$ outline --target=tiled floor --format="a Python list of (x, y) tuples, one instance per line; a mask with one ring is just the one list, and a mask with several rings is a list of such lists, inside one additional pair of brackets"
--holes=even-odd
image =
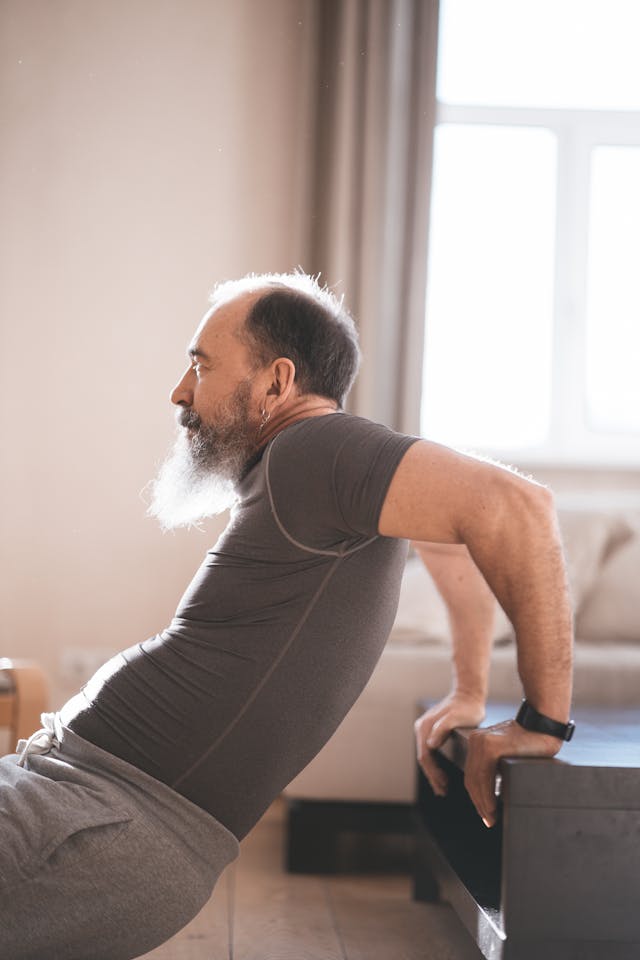
[[(411, 899), (411, 882), (407, 874), (393, 873), (340, 874), (332, 877), (291, 875), (283, 870), (284, 803), (278, 800), (249, 836), (242, 842), (240, 859), (223, 875), (209, 903), (194, 921), (165, 945), (145, 955), (145, 960), (252, 960), (482, 960), (479, 951), (448, 906), (417, 903)], [(228, 946), (229, 894), (235, 869), (234, 930), (232, 953)]]

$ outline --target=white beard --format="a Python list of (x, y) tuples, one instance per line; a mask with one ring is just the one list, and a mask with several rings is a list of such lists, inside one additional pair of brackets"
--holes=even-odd
[(147, 513), (157, 518), (162, 529), (166, 530), (182, 527), (196, 526), (205, 518), (220, 514), (231, 507), (237, 498), (234, 482), (229, 476), (217, 471), (204, 471), (201, 465), (193, 458), (190, 441), (186, 433), (182, 431), (177, 437), (171, 452), (161, 466), (157, 476), (150, 484), (152, 497)]
[(215, 426), (202, 423), (199, 417), (187, 408), (178, 410), (177, 417), (181, 427), (171, 452), (160, 468), (157, 477), (150, 483), (151, 501), (147, 513), (157, 518), (163, 530), (197, 525), (205, 518), (220, 514), (231, 507), (237, 499), (237, 486), (256, 447), (256, 431), (249, 421), (248, 385), (243, 383), (217, 413)]

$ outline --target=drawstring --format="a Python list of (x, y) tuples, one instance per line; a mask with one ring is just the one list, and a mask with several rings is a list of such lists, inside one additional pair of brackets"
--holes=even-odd
[(234, 931), (235, 909), (236, 873), (236, 860), (227, 867), (226, 875), (227, 897), (227, 918), (228, 940), (228, 960), (233, 960), (234, 956)]
[(20, 754), (16, 765), (23, 767), (30, 754), (46, 754), (54, 747), (59, 747), (62, 739), (62, 732), (58, 714), (54, 713), (42, 713), (40, 718), (43, 727), (35, 732), (27, 739), (20, 739), (15, 750)]

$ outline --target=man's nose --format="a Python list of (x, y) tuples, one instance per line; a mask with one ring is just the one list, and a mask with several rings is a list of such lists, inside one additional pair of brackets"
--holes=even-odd
[(191, 406), (193, 399), (193, 391), (191, 385), (191, 376), (192, 371), (190, 366), (185, 372), (180, 380), (173, 389), (170, 395), (170, 400), (173, 405), (182, 405)]

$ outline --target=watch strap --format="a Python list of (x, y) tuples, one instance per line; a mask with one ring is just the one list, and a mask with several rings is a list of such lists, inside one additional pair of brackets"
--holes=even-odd
[(568, 742), (572, 738), (575, 728), (575, 723), (571, 720), (566, 724), (552, 719), (537, 711), (524, 699), (516, 716), (516, 722), (525, 729), (532, 732), (536, 732), (552, 736)]

